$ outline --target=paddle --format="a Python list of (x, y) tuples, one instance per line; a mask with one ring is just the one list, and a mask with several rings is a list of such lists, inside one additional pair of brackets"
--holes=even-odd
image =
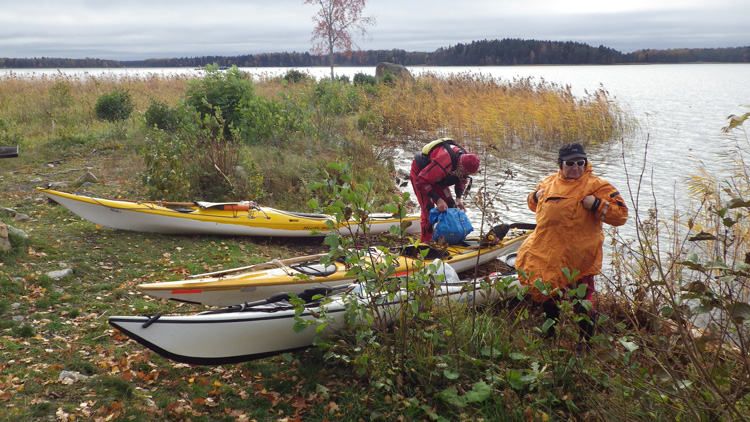
[(284, 268), (293, 264), (308, 261), (312, 261), (319, 262), (320, 259), (327, 254), (318, 254), (316, 255), (311, 255), (281, 260), (275, 260), (257, 264), (212, 272), (193, 275), (187, 277), (188, 279), (209, 277), (249, 270), (256, 270), (267, 267), (279, 267)]
[(536, 223), (513, 223), (508, 226), (512, 229), (529, 230), (535, 230), (537, 225)]
[[(240, 305), (235, 305), (219, 309), (202, 312), (203, 315), (210, 314), (228, 313), (235, 312), (242, 312), (257, 306), (280, 302), (292, 298), (294, 294), (287, 292), (281, 292), (273, 295), (268, 298), (252, 302), (246, 302)], [(329, 296), (330, 294), (350, 288), (352, 285), (348, 284), (346, 285), (331, 287), (314, 287), (306, 289), (295, 295), (304, 301), (305, 305), (315, 302), (314, 298), (317, 296)]]
[[(236, 312), (242, 312), (256, 306), (280, 302), (292, 298), (293, 293), (281, 292), (273, 295), (265, 299), (252, 302), (246, 302), (240, 305), (235, 305), (219, 309), (206, 311), (199, 313), (199, 315), (205, 315)], [(295, 295), (304, 301), (306, 305), (312, 303), (318, 299), (312, 300), (317, 296), (327, 296), (332, 293), (350, 288), (351, 284), (334, 287), (315, 287), (306, 289)], [(147, 328), (159, 319), (163, 314), (160, 312), (152, 316), (145, 315), (150, 318), (142, 324), (142, 328)]]

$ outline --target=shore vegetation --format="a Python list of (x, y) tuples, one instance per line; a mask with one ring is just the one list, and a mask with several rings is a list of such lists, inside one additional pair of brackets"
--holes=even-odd
[[(402, 317), (383, 330), (361, 324), (306, 351), (232, 365), (194, 366), (170, 361), (129, 340), (106, 323), (108, 316), (198, 312), (202, 307), (159, 300), (137, 293), (135, 285), (321, 252), (337, 259), (352, 246), (384, 247), (395, 239), (306, 238), (302, 239), (173, 236), (120, 231), (95, 225), (42, 198), (34, 187), (51, 184), (61, 190), (86, 190), (102, 197), (157, 200), (253, 201), (289, 211), (326, 212), (339, 219), (376, 212), (402, 213), (414, 206), (395, 184), (394, 148), (409, 148), (446, 135), (487, 157), (501, 148), (506, 159), (523, 150), (553, 151), (567, 141), (614, 145), (635, 125), (603, 89), (579, 99), (565, 87), (535, 80), (497, 81), (478, 75), (370, 78), (316, 80), (300, 72), (256, 80), (235, 68), (223, 70), (211, 65), (202, 78), (148, 76), (115, 78), (57, 76), (37, 78), (7, 77), (0, 80), (0, 146), (19, 145), (20, 156), (0, 161), (0, 217), (9, 230), (10, 250), (0, 253), (0, 421), (327, 421), (469, 421), (605, 421), (658, 420), (723, 421), (747, 420), (750, 408), (750, 366), (746, 326), (750, 318), (747, 244), (750, 228), (746, 158), (750, 147), (742, 125), (749, 115), (733, 117), (726, 129), (734, 144), (726, 156), (735, 163), (730, 174), (697, 173), (691, 184), (696, 206), (689, 215), (664, 216), (631, 203), (638, 239), (617, 242), (613, 276), (602, 277), (595, 336), (588, 343), (580, 341), (574, 309), (563, 306), (558, 335), (548, 338), (541, 310), (521, 294), (479, 308), (441, 304), (430, 296), (435, 280), (424, 273), (393, 280), (386, 266), (375, 268), (346, 255), (371, 293), (407, 286), (413, 294)], [(501, 268), (487, 267), (460, 276), (480, 278), (487, 289), (505, 290), (510, 280), (487, 275)], [(480, 185), (474, 204), (491, 215), (491, 200)], [(637, 190), (644, 169), (627, 169)], [(89, 171), (100, 183), (81, 185), (78, 178)], [(50, 273), (72, 268), (72, 274), (58, 279)]]

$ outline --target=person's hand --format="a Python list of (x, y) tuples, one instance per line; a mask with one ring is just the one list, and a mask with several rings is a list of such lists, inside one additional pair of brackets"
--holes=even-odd
[(582, 203), (584, 208), (588, 210), (590, 210), (592, 207), (596, 199), (593, 195), (587, 195), (587, 196), (583, 198)]
[(448, 206), (446, 202), (441, 197), (437, 202), (436, 204), (439, 211), (441, 212), (445, 212), (448, 208)]
[(545, 190), (546, 189), (541, 189), (537, 191), (536, 191), (534, 195), (535, 195), (534, 198), (536, 201), (540, 201), (539, 200), (543, 194)]
[(456, 207), (464, 211), (466, 211), (466, 208), (462, 202), (461, 199), (456, 199)]

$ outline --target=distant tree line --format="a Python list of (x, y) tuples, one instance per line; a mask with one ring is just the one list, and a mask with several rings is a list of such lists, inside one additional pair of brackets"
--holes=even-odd
[[(338, 66), (374, 66), (381, 62), (390, 62), (410, 66), (430, 65), (439, 66), (541, 65), (616, 64), (643, 63), (695, 63), (706, 62), (729, 63), (750, 63), (750, 47), (652, 50), (641, 50), (626, 54), (605, 46), (593, 47), (583, 43), (513, 39), (475, 41), (468, 44), (459, 44), (431, 52), (409, 52), (402, 50), (375, 50), (361, 51), (351, 55), (337, 54), (335, 62)], [(0, 58), (0, 68), (105, 68), (128, 67), (199, 67), (215, 63), (220, 66), (257, 67), (312, 67), (328, 65), (327, 58), (308, 53), (284, 52), (234, 56), (211, 56), (123, 61), (94, 59), (36, 58), (28, 59)]]

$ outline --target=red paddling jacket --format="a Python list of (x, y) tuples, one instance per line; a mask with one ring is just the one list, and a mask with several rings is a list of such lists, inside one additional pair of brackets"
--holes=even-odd
[[(458, 166), (459, 161), (458, 157), (466, 151), (458, 145), (447, 144), (444, 146), (436, 147), (429, 153), (429, 163), (420, 163), (415, 159), (415, 166), (412, 167), (412, 178), (417, 195), (428, 195), (435, 204), (440, 197), (435, 191), (436, 188), (445, 188), (450, 186), (454, 186), (455, 195), (457, 199), (460, 199), (465, 191), (470, 178), (466, 176), (460, 177), (452, 173)], [(449, 207), (453, 207), (455, 204), (448, 191), (446, 201)], [(446, 148), (450, 148), (454, 153), (453, 157)], [(418, 169), (416, 175), (413, 173)], [(422, 164), (426, 164), (422, 168)]]

